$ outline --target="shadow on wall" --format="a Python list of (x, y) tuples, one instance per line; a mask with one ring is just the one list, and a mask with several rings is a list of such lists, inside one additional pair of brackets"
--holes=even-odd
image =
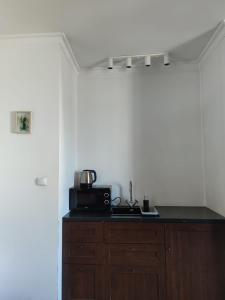
[(140, 201), (146, 194), (155, 204), (174, 205), (202, 205), (201, 182), (201, 174), (200, 115), (198, 81), (198, 74), (196, 70), (183, 67), (166, 67), (157, 65), (153, 65), (150, 69), (140, 69), (137, 74), (132, 77), (131, 87), (131, 103), (129, 108), (131, 117), (130, 122), (130, 131), (129, 131), (131, 143), (130, 147), (131, 153), (132, 170), (131, 171), (136, 196)]
[(213, 35), (217, 28), (217, 26), (212, 29), (198, 36), (193, 39), (189, 40), (182, 44), (170, 50), (171, 55), (171, 59), (177, 61), (187, 61), (185, 62), (196, 60), (202, 52), (205, 47)]
[[(188, 40), (185, 42), (169, 50), (171, 60), (174, 61), (189, 62), (197, 60), (199, 56), (200, 55), (207, 44), (220, 24), (220, 22), (218, 25), (211, 29), (192, 39)], [(105, 58), (100, 60), (89, 66), (90, 70), (94, 68), (107, 68), (108, 64), (108, 58)], [(114, 66), (121, 66), (125, 67), (125, 63), (124, 59), (114, 59)], [(133, 60), (133, 64), (135, 65), (136, 63), (134, 59)], [(143, 62), (140, 63), (143, 64)]]

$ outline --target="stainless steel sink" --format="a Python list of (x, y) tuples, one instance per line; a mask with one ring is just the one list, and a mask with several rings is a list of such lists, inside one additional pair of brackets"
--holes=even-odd
[(136, 206), (132, 208), (128, 206), (119, 206), (117, 207), (113, 207), (112, 210), (112, 214), (115, 215), (141, 215), (141, 211), (139, 206)]

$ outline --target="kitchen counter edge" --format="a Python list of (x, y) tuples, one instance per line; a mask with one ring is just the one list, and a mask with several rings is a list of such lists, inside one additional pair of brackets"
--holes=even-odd
[(63, 222), (80, 221), (89, 222), (145, 222), (168, 223), (225, 223), (225, 218), (221, 215), (206, 207), (180, 206), (156, 206), (159, 212), (159, 216), (133, 216), (129, 215), (125, 216), (108, 214), (104, 213), (77, 213), (72, 211), (66, 214), (63, 218)]

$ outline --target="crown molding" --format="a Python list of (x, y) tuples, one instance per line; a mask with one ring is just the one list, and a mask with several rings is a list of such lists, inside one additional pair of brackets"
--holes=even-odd
[(0, 41), (11, 40), (30, 40), (51, 41), (55, 41), (59, 43), (64, 53), (70, 61), (77, 72), (81, 71), (80, 70), (80, 67), (73, 52), (72, 48), (65, 34), (60, 32), (55, 32), (57, 33), (42, 33), (26, 34), (6, 35), (0, 35)]
[(34, 39), (41, 38), (39, 39), (46, 38), (52, 38), (52, 39), (60, 37), (63, 33), (59, 32), (51, 32), (49, 33), (40, 33), (22, 34), (16, 34), (0, 35), (0, 39), (6, 40), (6, 39), (10, 40), (17, 39)]
[(217, 26), (215, 31), (209, 41), (206, 45), (201, 53), (198, 58), (196, 62), (199, 64), (201, 64), (208, 56), (218, 45), (225, 36), (225, 20), (222, 20)]
[(73, 65), (75, 69), (75, 70), (78, 74), (80, 70), (81, 69), (74, 54), (70, 43), (68, 39), (64, 33), (60, 33), (61, 37), (61, 46), (64, 52)]

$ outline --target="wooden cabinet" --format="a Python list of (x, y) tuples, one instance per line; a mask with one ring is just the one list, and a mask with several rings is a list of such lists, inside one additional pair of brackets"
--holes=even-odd
[(106, 241), (110, 243), (138, 243), (142, 244), (163, 243), (164, 241), (164, 225), (155, 223), (127, 222), (123, 223), (123, 222), (110, 222), (105, 225), (106, 230), (105, 231)]
[(63, 226), (63, 241), (66, 242), (87, 243), (98, 243), (103, 241), (103, 223), (99, 222), (65, 222)]
[(165, 260), (164, 237), (164, 225), (160, 224), (139, 223), (87, 222), (64, 222), (63, 227), (63, 300), (108, 300), (106, 299), (115, 300), (164, 300), (165, 290)]
[(108, 270), (108, 285), (107, 290), (109, 294), (106, 299), (117, 300), (159, 300), (164, 299), (164, 287), (163, 289), (164, 282), (164, 278), (162, 278), (160, 272), (150, 267), (143, 267), (115, 266), (111, 266)]
[(109, 244), (107, 248), (108, 252), (108, 263), (112, 265), (118, 265), (122, 266), (126, 265), (143, 266), (148, 266), (153, 268), (157, 268), (161, 269), (162, 266), (164, 266), (164, 245), (152, 244), (154, 245), (148, 244)]
[(65, 264), (63, 264), (63, 300), (105, 300), (104, 293), (104, 272), (102, 266), (89, 265)]
[(105, 236), (107, 245), (107, 279), (106, 290), (108, 293), (106, 299), (115, 300), (165, 300), (165, 260), (164, 237), (164, 226), (161, 224), (139, 223), (124, 223), (107, 223), (106, 226)]
[(166, 226), (166, 241), (167, 253), (166, 257), (167, 277), (167, 300), (225, 300), (225, 228), (223, 224), (171, 224)]
[(173, 224), (134, 222), (88, 222), (68, 221), (63, 223), (63, 300), (174, 300), (225, 300), (225, 224)]
[(63, 259), (64, 263), (68, 263), (87, 264), (104, 264), (105, 260), (105, 245), (101, 243), (97, 244), (83, 243), (65, 242), (64, 244)]
[(103, 223), (99, 222), (67, 222), (63, 224), (63, 281), (62, 279), (63, 287), (63, 300), (105, 300), (105, 270), (104, 266), (105, 260), (105, 246), (103, 243)]

